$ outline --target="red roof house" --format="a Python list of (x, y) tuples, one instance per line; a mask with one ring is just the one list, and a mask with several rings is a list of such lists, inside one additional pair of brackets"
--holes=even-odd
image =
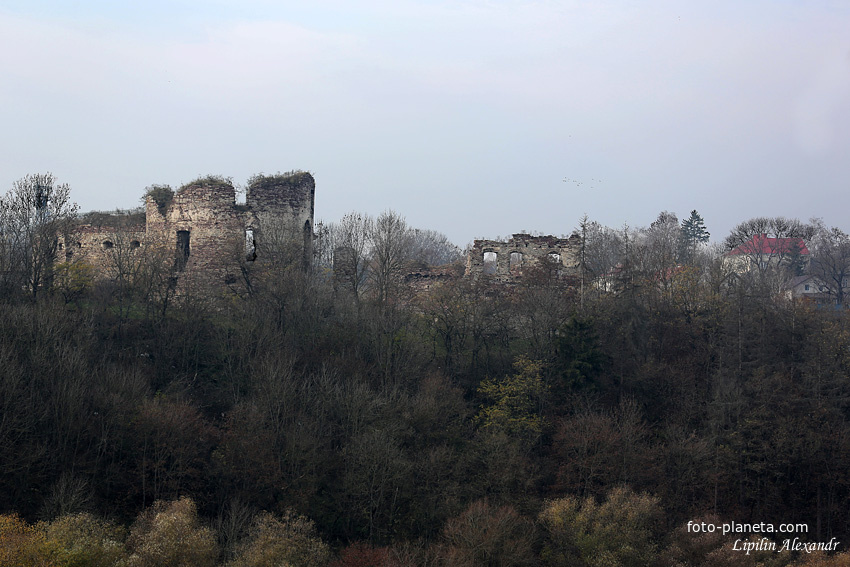
[(760, 234), (752, 237), (752, 239), (738, 246), (729, 252), (728, 255), (740, 255), (744, 254), (749, 255), (758, 254), (772, 256), (782, 256), (794, 253), (798, 251), (802, 255), (808, 255), (809, 251), (803, 239), (799, 237), (791, 237), (777, 238), (769, 237), (765, 234)]

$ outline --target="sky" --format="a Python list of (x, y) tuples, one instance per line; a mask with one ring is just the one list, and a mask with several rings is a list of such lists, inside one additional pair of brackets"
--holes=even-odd
[(735, 224), (756, 216), (816, 217), (850, 231), (850, 1), (736, 1), (316, 0), (205, 0), (93, 1), (0, 0), (0, 192), (29, 173), (51, 172), (68, 184), (82, 211), (137, 207), (147, 185), (166, 184), (177, 187), (207, 173), (223, 175), (242, 187), (252, 174), (308, 170), (316, 179), (316, 221), (333, 222), (352, 210), (376, 215), (389, 208), (403, 215), (411, 226), (443, 232), (458, 245), (519, 232), (569, 235), (584, 215), (609, 227), (647, 226), (664, 210), (684, 218), (698, 209), (715, 241), (721, 241)]

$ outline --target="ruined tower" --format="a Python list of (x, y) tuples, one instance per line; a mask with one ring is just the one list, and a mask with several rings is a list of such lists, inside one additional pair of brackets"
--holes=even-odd
[(248, 261), (275, 262), (296, 260), (309, 267), (312, 254), (312, 248), (315, 181), (309, 173), (298, 171), (270, 176), (256, 175), (249, 181), (245, 205), (236, 205), (236, 192), (230, 180), (214, 176), (198, 179), (183, 186), (170, 197), (149, 195), (146, 199), (146, 230), (148, 241), (162, 243), (175, 251), (174, 270), (178, 279), (197, 281), (203, 287), (218, 286), (234, 278), (235, 258), (244, 258)]
[(301, 260), (306, 267), (310, 265), (312, 256), (315, 190), (315, 182), (311, 174), (303, 171), (295, 171), (287, 173), (269, 176), (257, 175), (249, 180), (246, 195), (246, 228), (254, 238), (258, 257), (262, 259), (264, 253), (280, 254), (283, 249), (296, 250), (301, 253)]

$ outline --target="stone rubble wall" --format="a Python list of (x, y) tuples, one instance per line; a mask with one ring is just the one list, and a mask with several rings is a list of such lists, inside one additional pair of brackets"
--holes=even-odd
[[(79, 225), (73, 235), (61, 239), (60, 259), (85, 262), (91, 265), (98, 276), (109, 277), (116, 251), (139, 250), (146, 246), (162, 246), (174, 253), (174, 267), (179, 293), (184, 293), (195, 287), (208, 291), (222, 288), (226, 282), (238, 275), (241, 261), (263, 261), (263, 250), (269, 250), (270, 242), (263, 243), (263, 235), (284, 234), (293, 240), (307, 264), (312, 257), (315, 182), (309, 173), (296, 172), (291, 174), (257, 178), (250, 187), (244, 206), (236, 204), (236, 190), (228, 180), (201, 179), (179, 189), (162, 210), (150, 195), (145, 200), (145, 225), (123, 226), (101, 226)], [(188, 238), (189, 256), (181, 263), (180, 232)], [(247, 234), (253, 234), (256, 247), (247, 246)], [(256, 258), (248, 253), (253, 248)]]
[[(466, 277), (478, 278), (484, 275), (503, 281), (510, 281), (521, 277), (525, 268), (537, 265), (544, 261), (557, 262), (560, 274), (570, 276), (578, 274), (579, 254), (581, 244), (580, 237), (574, 235), (568, 238), (559, 238), (552, 236), (533, 236), (519, 232), (506, 241), (484, 240), (475, 240), (467, 255)], [(495, 262), (485, 262), (485, 255), (495, 254)], [(516, 253), (515, 262), (511, 265), (511, 255)]]

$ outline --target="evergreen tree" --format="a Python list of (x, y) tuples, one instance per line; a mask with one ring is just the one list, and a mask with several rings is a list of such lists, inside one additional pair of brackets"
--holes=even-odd
[(696, 210), (692, 210), (689, 218), (682, 221), (681, 228), (681, 233), (683, 245), (683, 255), (685, 260), (692, 261), (697, 249), (700, 244), (706, 243), (709, 239), (710, 235), (705, 226), (703, 219)]

